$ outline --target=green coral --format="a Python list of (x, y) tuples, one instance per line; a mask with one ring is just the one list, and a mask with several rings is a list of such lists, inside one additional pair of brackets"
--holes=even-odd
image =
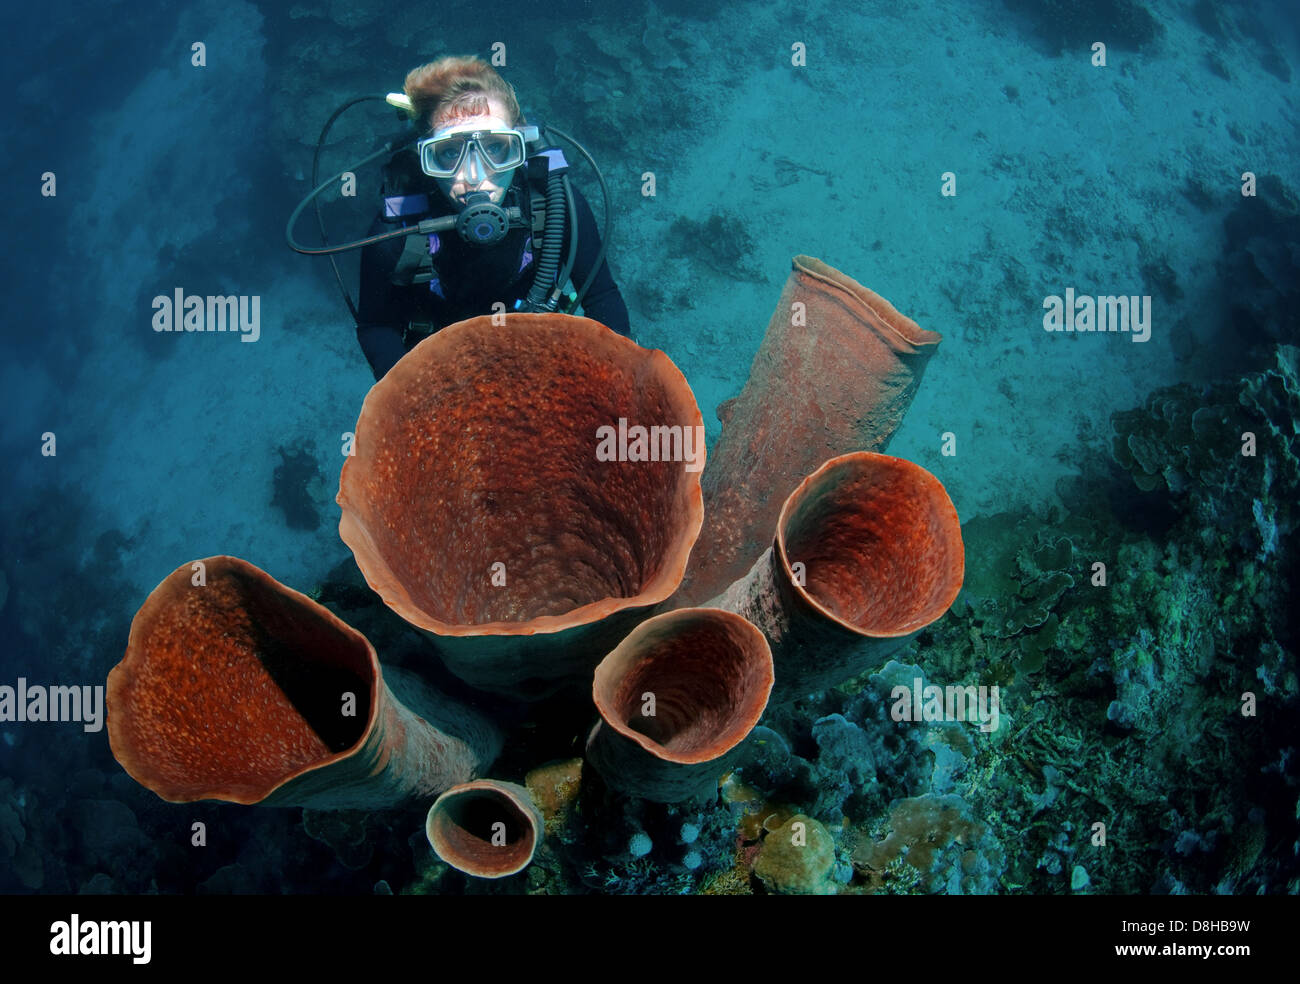
[(835, 845), (832, 836), (820, 822), (803, 814), (797, 814), (786, 823), (767, 834), (755, 861), (754, 872), (770, 891), (783, 894), (824, 895), (836, 894), (836, 886), (830, 877), (835, 863)]
[[(1295, 882), (1294, 863), (1260, 845), (1290, 844), (1294, 818), (1279, 783), (1296, 784), (1295, 755), (1287, 752), (1298, 698), (1294, 627), (1289, 614), (1298, 585), (1292, 552), (1300, 485), (1300, 362), (1296, 348), (1280, 346), (1267, 369), (1209, 387), (1167, 387), (1115, 418), (1114, 458), (1123, 470), (1100, 471), (1083, 452), (1084, 474), (1061, 491), (1070, 512), (1006, 513), (970, 520), (963, 528), (970, 574), (961, 602), (925, 634), (918, 657), (935, 677), (1000, 684), (1009, 733), (983, 743), (958, 790), (999, 841), (1018, 844), (1001, 884), (1012, 892), (1069, 893), (1074, 867), (1086, 869), (1090, 892), (1284, 891)], [(892, 862), (882, 858), (868, 876), (883, 891)], [(1245, 690), (1258, 696), (1256, 717), (1241, 713)], [(1092, 823), (1105, 823), (1106, 846), (1091, 843)], [(1092, 565), (1105, 563), (1104, 584)], [(1182, 844), (1214, 845), (1174, 851)]]
[(1076, 578), (1082, 576), (1082, 559), (1076, 556), (1077, 531), (1069, 534), (1043, 528), (1031, 518), (1017, 513), (1004, 513), (974, 518), (962, 530), (968, 553), (984, 560), (968, 579), (963, 595), (977, 625), (971, 629), (977, 647), (994, 646), (1001, 657), (1014, 660), (1017, 672), (1032, 673), (1041, 670), (1051, 652), (1057, 648), (1062, 625), (1062, 599), (1076, 587)]
[(1266, 555), (1276, 549), (1278, 539), (1295, 528), (1295, 490), (1300, 483), (1300, 348), (1283, 345), (1276, 348), (1273, 366), (1239, 381), (1197, 387), (1185, 384), (1161, 388), (1150, 395), (1141, 408), (1112, 415), (1112, 456), (1142, 491), (1166, 490), (1179, 499), (1192, 495), (1203, 538), (1209, 541), (1217, 529), (1232, 526)]
[(987, 894), (993, 889), (1004, 862), (1003, 849), (986, 824), (974, 818), (968, 805), (961, 797), (951, 794), (943, 796), (930, 794), (896, 801), (890, 809), (890, 832), (883, 840), (868, 840), (858, 845), (853, 856), (854, 866), (871, 879), (884, 880), (884, 875), (902, 861), (917, 872), (913, 884), (930, 893), (944, 891), (950, 894)]

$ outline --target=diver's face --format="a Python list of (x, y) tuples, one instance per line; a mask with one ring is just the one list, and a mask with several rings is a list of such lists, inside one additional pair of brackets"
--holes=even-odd
[[(464, 206), (468, 195), (475, 192), (486, 192), (493, 204), (501, 204), (513, 180), (514, 170), (495, 172), (490, 169), (477, 150), (472, 146), (465, 156), (459, 169), (453, 177), (435, 179), (443, 194), (459, 208)], [(514, 125), (508, 120), (505, 106), (497, 100), (489, 100), (490, 113), (470, 116), (461, 116), (437, 120), (432, 132), (435, 136), (454, 129), (511, 129)]]

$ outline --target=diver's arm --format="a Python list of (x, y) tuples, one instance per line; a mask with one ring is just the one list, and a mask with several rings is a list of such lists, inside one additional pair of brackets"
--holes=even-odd
[[(583, 315), (604, 324), (619, 334), (630, 337), (630, 324), (628, 311), (610, 271), (608, 261), (604, 260), (581, 305)], [(575, 187), (572, 192), (578, 219), (578, 249), (570, 279), (575, 288), (580, 287), (590, 273), (600, 246), (600, 231), (589, 203)]]
[[(401, 239), (369, 245), (362, 251), (356, 332), (358, 340), (377, 380), (382, 378), (405, 353), (403, 334), (408, 321), (398, 289), (390, 280), (397, 258), (390, 244), (394, 242), (401, 244)], [(370, 233), (383, 230), (381, 223), (377, 220)]]

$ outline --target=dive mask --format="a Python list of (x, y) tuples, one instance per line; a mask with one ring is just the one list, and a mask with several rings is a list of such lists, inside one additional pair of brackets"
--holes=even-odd
[(493, 174), (511, 170), (523, 164), (526, 156), (524, 134), (515, 129), (499, 128), (477, 129), (470, 126), (444, 131), (418, 141), (417, 150), (422, 170), (431, 177), (446, 179), (454, 178), (466, 163), (470, 155), (475, 155), (484, 174)]

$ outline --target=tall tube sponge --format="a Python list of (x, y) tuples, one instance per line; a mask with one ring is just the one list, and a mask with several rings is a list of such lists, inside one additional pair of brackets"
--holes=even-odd
[(216, 556), (178, 568), (152, 592), (134, 618), (125, 658), (109, 673), (107, 691), (109, 741), (116, 759), (134, 779), (168, 801), (222, 800), (237, 803), (336, 809), (378, 809), (433, 796), (476, 775), (494, 760), (502, 741), (494, 726), (465, 705), (448, 700), (409, 675), (389, 669), (387, 681), (369, 640), (320, 605), (238, 557)]
[(964, 573), (964, 551), (957, 512), (939, 480), (920, 466), (896, 457), (858, 451), (829, 460), (807, 477), (783, 503), (776, 526), (775, 541), (743, 576), (709, 604), (738, 614), (755, 624), (771, 644), (776, 680), (771, 699), (773, 706), (827, 688), (881, 664), (951, 607), (961, 589)]
[(733, 753), (762, 717), (773, 683), (773, 656), (761, 632), (739, 615), (714, 609), (700, 608), (671, 611), (643, 622), (596, 667), (592, 695), (601, 719), (589, 735), (585, 754), (612, 789), (654, 801), (671, 802), (712, 797)]
[[(702, 417), (685, 378), (662, 351), (648, 350), (588, 319), (559, 314), (479, 317), (446, 327), (408, 352), (367, 394), (356, 428), (355, 455), (346, 459), (340, 479), (341, 535), (370, 586), (401, 618), (423, 630), (450, 671), (475, 687), (528, 699), (586, 680), (597, 662), (679, 585), (702, 520), (700, 469), (703, 465)], [(638, 428), (653, 436), (637, 444)]]
[(793, 257), (792, 268), (740, 395), (717, 409), (724, 425), (703, 477), (704, 524), (681, 590), (673, 602), (678, 605), (703, 605), (747, 572), (770, 542), (781, 504), (804, 478), (829, 458), (859, 450), (882, 452), (905, 415), (941, 335), (922, 328), (874, 292), (816, 258), (800, 255)]

